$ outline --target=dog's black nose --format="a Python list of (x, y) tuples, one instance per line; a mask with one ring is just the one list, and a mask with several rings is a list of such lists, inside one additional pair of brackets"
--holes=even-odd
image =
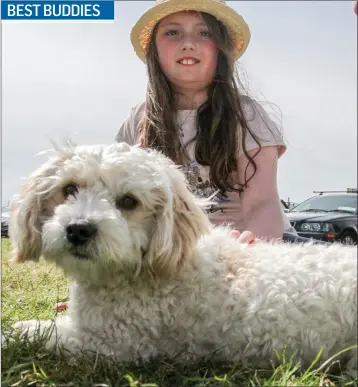
[(66, 230), (66, 236), (68, 241), (72, 244), (76, 246), (85, 244), (89, 242), (95, 236), (97, 232), (97, 228), (93, 224), (83, 221), (78, 221), (75, 223), (71, 223), (67, 225)]

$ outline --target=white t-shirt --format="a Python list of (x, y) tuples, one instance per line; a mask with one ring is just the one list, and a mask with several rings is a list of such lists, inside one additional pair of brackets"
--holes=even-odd
[[(215, 190), (210, 186), (209, 179), (209, 167), (200, 165), (195, 159), (195, 142), (188, 143), (196, 135), (196, 110), (179, 110), (177, 116), (177, 123), (181, 139), (183, 146), (187, 145), (186, 150), (190, 160), (186, 165), (183, 165), (183, 170), (186, 175), (190, 188), (196, 196), (203, 197), (208, 197), (215, 194)], [(286, 148), (282, 135), (275, 124), (269, 117), (265, 111), (259, 103), (247, 97), (242, 97), (242, 108), (251, 130), (259, 140), (262, 147), (267, 146), (277, 146), (279, 158), (285, 152)], [(218, 204), (212, 208), (209, 213), (210, 221), (215, 224), (232, 224), (238, 231), (243, 231), (242, 215), (240, 208), (240, 195), (236, 192), (216, 193), (214, 201)], [(120, 128), (115, 138), (116, 142), (124, 142), (130, 145), (138, 144), (139, 135), (139, 124), (145, 112), (145, 103), (134, 106), (129, 115)], [(245, 144), (247, 152), (259, 147), (251, 135), (247, 133)], [(286, 215), (282, 208), (282, 214), (284, 221), (284, 227), (286, 232), (294, 232)], [(238, 158), (243, 154), (242, 147), (238, 153)]]

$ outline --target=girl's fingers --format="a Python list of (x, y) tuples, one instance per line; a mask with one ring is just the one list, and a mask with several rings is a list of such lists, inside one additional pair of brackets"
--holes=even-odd
[(254, 234), (252, 232), (248, 231), (243, 231), (242, 233), (236, 230), (232, 230), (231, 233), (232, 236), (238, 238), (239, 242), (242, 243), (246, 243), (250, 244), (255, 242), (256, 239)]
[(240, 236), (239, 239), (240, 242), (242, 243), (246, 243), (250, 244), (255, 242), (255, 236), (252, 232), (248, 231), (243, 231)]

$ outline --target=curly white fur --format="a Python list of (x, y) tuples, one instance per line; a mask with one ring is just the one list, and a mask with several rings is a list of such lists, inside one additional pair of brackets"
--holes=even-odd
[[(218, 360), (237, 360), (259, 366), (268, 366), (278, 360), (275, 351), (286, 349), (287, 357), (296, 351), (296, 359), (305, 366), (311, 363), (322, 347), (322, 361), (357, 342), (357, 248), (335, 244), (331, 246), (257, 243), (248, 246), (231, 237), (229, 228), (211, 227), (202, 204), (188, 190), (182, 173), (166, 158), (159, 153), (121, 144), (108, 146), (82, 146), (57, 150), (56, 156), (30, 176), (12, 210), (10, 232), (15, 261), (38, 260), (40, 255), (61, 267), (75, 282), (71, 290), (68, 315), (55, 320), (55, 330), (48, 345), (53, 346), (57, 340), (71, 353), (84, 349), (112, 356), (119, 360), (148, 360), (159, 357), (176, 357), (177, 361), (187, 362), (206, 357)], [(96, 226), (99, 232), (85, 245), (74, 247), (68, 240), (65, 229), (70, 222), (86, 221)], [(127, 209), (115, 206), (127, 194), (139, 201), (135, 208)], [(66, 199), (63, 195), (63, 187), (74, 182), (79, 188), (78, 193)], [(34, 332), (37, 321), (24, 321), (14, 325)], [(350, 367), (356, 364), (358, 352), (354, 349), (345, 354)], [(40, 322), (40, 327), (47, 328), (52, 322)]]

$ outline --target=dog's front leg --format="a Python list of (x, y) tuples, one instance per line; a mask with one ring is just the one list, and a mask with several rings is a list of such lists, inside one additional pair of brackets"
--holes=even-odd
[(52, 320), (32, 320), (20, 321), (14, 324), (13, 328), (21, 333), (21, 338), (29, 340), (31, 342), (40, 340), (44, 340), (46, 350), (50, 351), (54, 350), (58, 353), (63, 351), (64, 355), (74, 355), (83, 349), (85, 343), (81, 341), (81, 336), (74, 328), (69, 316), (62, 316)]

